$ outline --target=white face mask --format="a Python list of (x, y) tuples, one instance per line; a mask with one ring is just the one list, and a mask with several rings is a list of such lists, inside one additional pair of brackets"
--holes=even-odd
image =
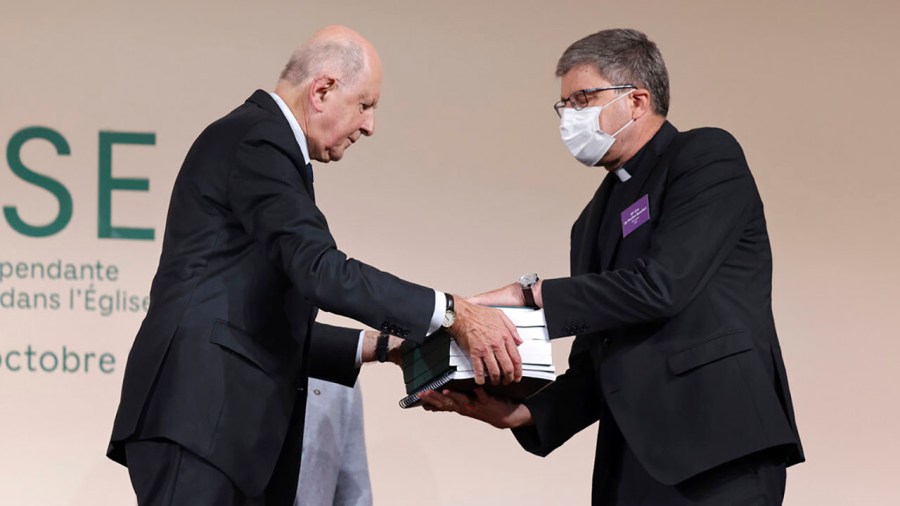
[(595, 166), (608, 151), (615, 141), (615, 137), (635, 120), (633, 119), (611, 135), (600, 129), (599, 122), (600, 114), (604, 108), (627, 96), (635, 90), (631, 90), (602, 106), (586, 107), (579, 111), (572, 108), (563, 108), (560, 123), (560, 132), (563, 142), (574, 157), (582, 163), (588, 166)]

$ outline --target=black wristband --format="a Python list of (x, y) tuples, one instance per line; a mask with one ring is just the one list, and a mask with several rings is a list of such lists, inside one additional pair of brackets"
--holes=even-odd
[(537, 283), (539, 279), (538, 275), (535, 272), (530, 274), (527, 274), (520, 277), (519, 282), (523, 295), (525, 306), (535, 308), (537, 307), (534, 297), (533, 288)]
[(533, 291), (531, 287), (526, 287), (528, 288), (523, 287), (522, 289), (524, 301), (526, 307), (536, 308), (537, 306), (534, 298)]
[(376, 347), (376, 358), (379, 362), (383, 363), (388, 360), (389, 342), (389, 334), (382, 332), (377, 336)]

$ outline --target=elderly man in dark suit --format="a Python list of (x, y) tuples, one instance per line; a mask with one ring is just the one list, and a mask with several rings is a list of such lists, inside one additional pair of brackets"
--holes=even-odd
[[(308, 374), (353, 385), (358, 364), (386, 354), (393, 345), (387, 334), (420, 342), (444, 326), (471, 355), (481, 381), (514, 381), (522, 377), (515, 328), (501, 313), (404, 280), (349, 258), (336, 247), (324, 217), (315, 205), (311, 161), (339, 161), (353, 143), (374, 133), (374, 111), (380, 95), (381, 65), (373, 46), (361, 36), (344, 27), (329, 27), (317, 33), (291, 57), (273, 94), (258, 90), (242, 105), (207, 128), (193, 144), (174, 184), (159, 267), (151, 288), (151, 305), (129, 355), (108, 455), (127, 467), (140, 504), (192, 505), (250, 504), (291, 505), (294, 499), (300, 462)], [(314, 324), (318, 308), (348, 316), (384, 332), (360, 335), (360, 331)], [(318, 342), (315, 359), (310, 360), (309, 340)]]
[(569, 359), (569, 369), (552, 385), (520, 404), (507, 403), (480, 393), (474, 400), (448, 392), (423, 395), (431, 409), (452, 410), (512, 430), (523, 448), (545, 456), (576, 433), (599, 419), (593, 483), (593, 504), (697, 505), (780, 504), (784, 493), (785, 467), (804, 460), (771, 308), (771, 255), (762, 202), (740, 146), (728, 132), (710, 127), (680, 133), (666, 119), (669, 103), (668, 74), (656, 45), (636, 30), (604, 30), (573, 43), (561, 57), (556, 72), (561, 79), (561, 99), (555, 106), (563, 140), (574, 157), (587, 166), (604, 166), (609, 172), (571, 230), (571, 278), (540, 280), (535, 274), (523, 276), (521, 281), (470, 300), (485, 304), (542, 306), (551, 337), (577, 334)]

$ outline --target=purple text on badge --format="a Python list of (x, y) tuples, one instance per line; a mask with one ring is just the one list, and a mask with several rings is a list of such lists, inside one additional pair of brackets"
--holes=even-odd
[(649, 202), (648, 195), (646, 194), (633, 204), (624, 210), (621, 214), (622, 228), (623, 238), (627, 236), (643, 224), (650, 220)]

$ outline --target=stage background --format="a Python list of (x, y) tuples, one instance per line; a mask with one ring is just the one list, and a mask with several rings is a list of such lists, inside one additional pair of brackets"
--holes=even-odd
[[(85, 505), (133, 503), (126, 470), (104, 458), (128, 350), (139, 324), (158, 256), (171, 184), (190, 143), (206, 125), (238, 105), (257, 88), (271, 89), (291, 50), (320, 26), (337, 22), (356, 28), (380, 48), (385, 74), (375, 136), (354, 146), (343, 163), (316, 166), (317, 196), (341, 248), (351, 255), (414, 281), (467, 295), (513, 281), (524, 271), (553, 277), (567, 274), (569, 227), (604, 176), (571, 160), (559, 139), (553, 104), (560, 95), (554, 65), (567, 44), (598, 29), (625, 26), (641, 29), (660, 45), (671, 73), (671, 121), (682, 130), (709, 125), (727, 128), (742, 142), (765, 201), (775, 260), (774, 307), (808, 462), (788, 471), (787, 505), (884, 505), (897, 500), (899, 339), (895, 312), (900, 293), (897, 144), (899, 8), (894, 1), (629, 2), (539, 1), (371, 2), (35, 0), (0, 7), (0, 136), (6, 157), (0, 163), (0, 262), (13, 264), (0, 281), (0, 504)], [(521, 451), (510, 434), (445, 414), (401, 411), (396, 404), (403, 391), (399, 370), (373, 365), (362, 373), (369, 454), (376, 504), (588, 504), (595, 425), (544, 460)], [(69, 262), (80, 268), (75, 279), (32, 279), (33, 263), (51, 267), (45, 278)], [(556, 342), (555, 362), (562, 371), (570, 340)]]

